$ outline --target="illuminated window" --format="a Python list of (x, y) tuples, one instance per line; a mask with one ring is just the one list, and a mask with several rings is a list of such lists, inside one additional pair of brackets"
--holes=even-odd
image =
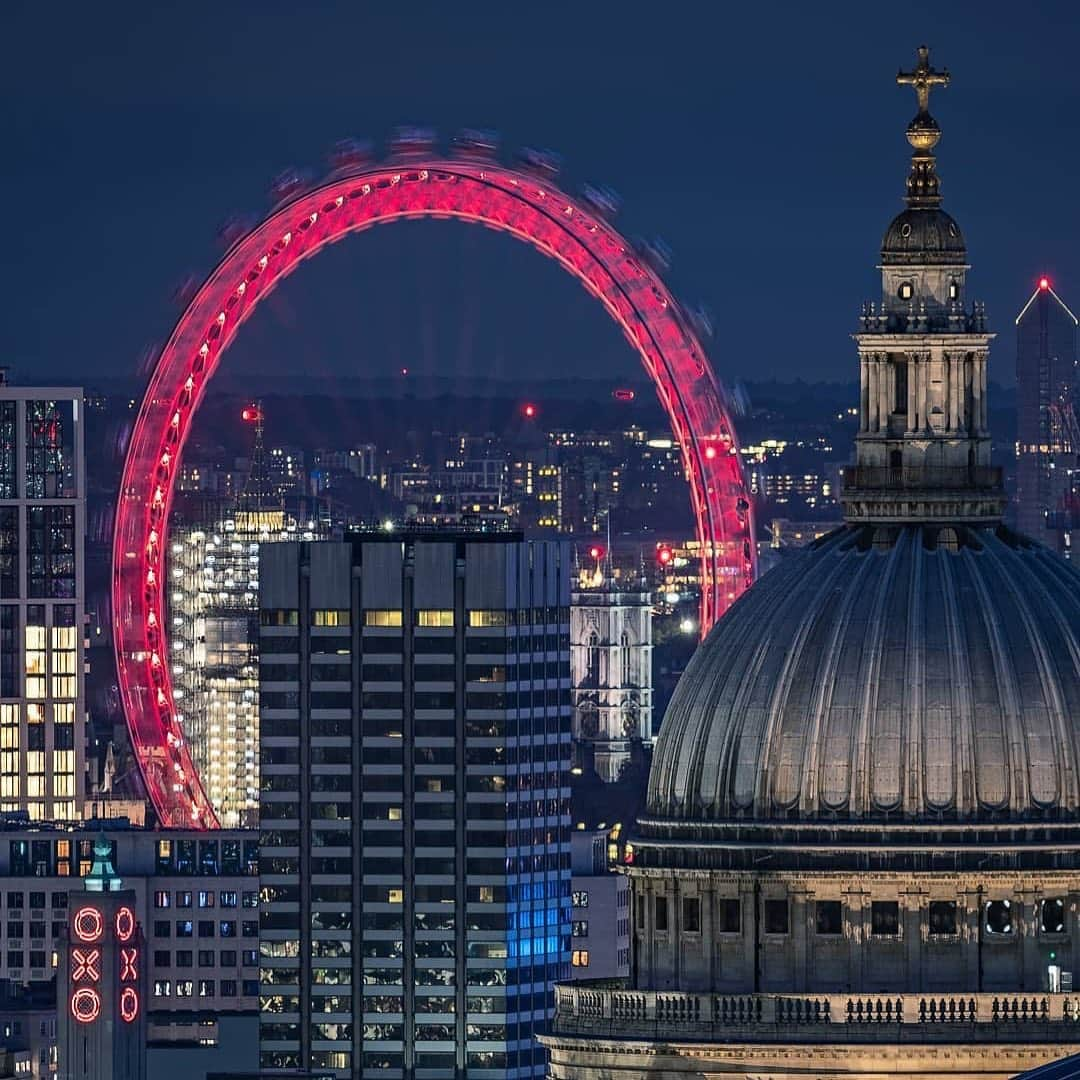
[(320, 609), (312, 611), (312, 625), (330, 627), (346, 627), (350, 625), (350, 612), (346, 609)]
[(403, 889), (399, 888), (392, 888), (388, 889), (387, 902), (394, 904), (399, 904), (403, 903)]
[(19, 728), (20, 710), (18, 704), (0, 704), (0, 749), (14, 750), (19, 748)]
[(364, 612), (364, 625), (374, 627), (399, 627), (403, 625), (402, 613), (401, 609), (369, 609)]
[(914, 289), (912, 282), (904, 282), (899, 285), (898, 294), (899, 298), (905, 300), (909, 300), (913, 297)]
[(46, 629), (44, 625), (44, 606), (33, 605), (27, 608), (28, 624), (25, 628), (25, 642), (24, 667), (26, 679), (25, 684), (25, 695), (29, 698), (44, 698), (46, 694)]
[(261, 609), (260, 614), (260, 626), (297, 626), (299, 621), (297, 609)]
[(959, 298), (959, 283), (955, 281), (950, 281), (949, 286), (949, 298), (954, 300)]
[(501, 610), (469, 610), (469, 627), (502, 627), (509, 624), (509, 613)]
[(589, 950), (575, 950), (572, 954), (572, 966), (577, 967), (589, 967)]
[(422, 609), (416, 611), (416, 625), (420, 627), (454, 627), (454, 614), (452, 610), (432, 609)]

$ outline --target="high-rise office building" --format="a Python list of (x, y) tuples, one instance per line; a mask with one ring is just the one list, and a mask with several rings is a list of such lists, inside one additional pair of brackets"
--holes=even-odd
[(1076, 515), (1074, 491), (1080, 477), (1077, 467), (1080, 459), (1080, 428), (1077, 423), (1080, 395), (1077, 391), (1077, 318), (1053, 288), (1048, 278), (1043, 277), (1017, 318), (1017, 450), (1018, 458), (1016, 520), (1019, 530), (1066, 554), (1071, 547), (1072, 518)]
[(546, 1060), (533, 1035), (544, 1029), (553, 1004), (553, 982), (568, 975), (570, 935), (570, 828), (569, 554), (564, 542), (525, 542), (519, 533), (409, 532), (354, 535), (345, 541), (268, 545), (261, 550), (260, 596), (262, 961), (261, 1060), (262, 1070), (320, 1069), (342, 1076), (441, 1077), (541, 1077)]
[(26, 810), (34, 820), (78, 818), (85, 795), (84, 584), (85, 480), (83, 441), (83, 397), (81, 389), (8, 386), (0, 380), (0, 811)]
[(258, 780), (259, 730), (258, 687), (258, 589), (260, 544), (316, 538), (315, 522), (302, 522), (281, 507), (261, 507), (256, 497), (242, 496), (238, 499), (214, 500), (217, 509), (205, 523), (188, 523), (172, 529), (170, 556), (170, 618), (173, 636), (172, 659), (176, 696), (194, 761), (207, 794), (224, 828), (256, 826), (259, 803)]

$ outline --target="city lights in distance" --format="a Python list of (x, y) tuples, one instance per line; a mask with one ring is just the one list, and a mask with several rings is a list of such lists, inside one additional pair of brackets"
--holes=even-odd
[(693, 619), (687, 618), (680, 621), (680, 631), (684, 634), (690, 635), (696, 631), (696, 623)]

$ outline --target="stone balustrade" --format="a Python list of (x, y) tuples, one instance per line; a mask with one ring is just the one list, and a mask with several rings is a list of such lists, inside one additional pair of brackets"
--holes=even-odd
[(823, 1039), (861, 1041), (889, 1026), (891, 1039), (948, 1040), (950, 1031), (960, 1037), (994, 1039), (1008, 1029), (1010, 1038), (1036, 1041), (1080, 1035), (1080, 994), (1047, 993), (841, 994), (717, 994), (633, 990), (616, 981), (559, 985), (556, 989), (556, 1008), (552, 1033), (629, 1039), (645, 1037), (675, 1040), (784, 1039), (799, 1034)]

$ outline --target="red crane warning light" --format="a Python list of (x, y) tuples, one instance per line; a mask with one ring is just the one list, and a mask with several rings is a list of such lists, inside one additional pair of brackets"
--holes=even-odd
[(241, 417), (244, 422), (258, 422), (262, 417), (261, 412), (258, 406), (253, 404), (244, 408), (241, 413)]

